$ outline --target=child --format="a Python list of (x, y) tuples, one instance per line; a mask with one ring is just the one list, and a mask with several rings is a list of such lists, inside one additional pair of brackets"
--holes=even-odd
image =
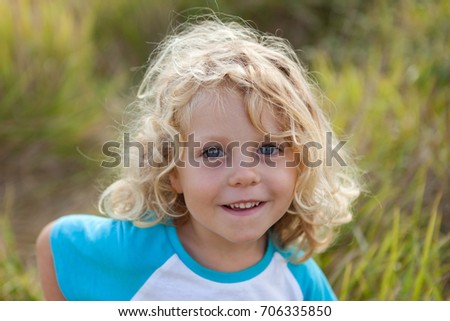
[(83, 215), (74, 215), (61, 218), (44, 228), (37, 241), (38, 262), (44, 293), (47, 299), (88, 300), (335, 300), (335, 295), (321, 270), (310, 257), (330, 244), (333, 228), (351, 220), (350, 204), (358, 196), (358, 187), (350, 175), (351, 169), (341, 147), (334, 163), (326, 157), (333, 135), (330, 126), (316, 102), (305, 73), (291, 47), (282, 39), (260, 33), (242, 23), (220, 21), (214, 16), (181, 25), (176, 33), (163, 41), (154, 54), (139, 90), (134, 123), (128, 137), (133, 143), (129, 150), (124, 150), (122, 177), (106, 189), (100, 199), (100, 210), (111, 218)]

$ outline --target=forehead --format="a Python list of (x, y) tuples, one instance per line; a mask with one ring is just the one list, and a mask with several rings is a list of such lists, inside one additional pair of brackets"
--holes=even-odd
[(243, 126), (250, 127), (259, 134), (276, 133), (281, 131), (283, 126), (280, 122), (280, 118), (277, 117), (275, 108), (266, 103), (252, 103), (248, 96), (236, 89), (229, 87), (224, 88), (200, 89), (191, 100), (187, 107), (186, 114), (184, 118), (184, 124), (180, 124), (184, 133), (190, 133), (201, 128), (210, 128), (211, 131), (223, 129), (237, 130), (239, 126)]

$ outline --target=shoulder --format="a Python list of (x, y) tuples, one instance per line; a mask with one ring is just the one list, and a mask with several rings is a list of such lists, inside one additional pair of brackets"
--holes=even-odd
[(299, 264), (296, 264), (288, 261), (289, 255), (286, 253), (281, 253), (283, 257), (287, 260), (287, 267), (297, 282), (303, 295), (303, 299), (309, 301), (326, 301), (337, 300), (336, 296), (325, 275), (316, 262), (311, 258), (304, 262)]
[(157, 225), (147, 228), (136, 227), (131, 221), (119, 221), (108, 218), (91, 215), (69, 215), (56, 220), (51, 227), (50, 238), (52, 248), (59, 245), (83, 246), (88, 243), (91, 249), (99, 248), (102, 252), (106, 249), (120, 250), (129, 247), (137, 247), (143, 243), (147, 246), (149, 238), (154, 245), (159, 239), (164, 243), (166, 236), (164, 225)]
[(38, 237), (36, 241), (36, 256), (41, 286), (46, 300), (65, 300), (65, 298), (61, 292), (57, 281), (53, 262), (53, 258), (50, 246), (50, 235), (52, 227), (54, 223), (52, 222), (43, 228)]
[(49, 239), (57, 279), (64, 296), (70, 300), (118, 300), (129, 299), (130, 297), (154, 269), (165, 262), (174, 253), (167, 239), (167, 234), (165, 226), (157, 225), (147, 228), (138, 227), (128, 221), (119, 221), (104, 217), (89, 215), (69, 215), (55, 221), (51, 228)]

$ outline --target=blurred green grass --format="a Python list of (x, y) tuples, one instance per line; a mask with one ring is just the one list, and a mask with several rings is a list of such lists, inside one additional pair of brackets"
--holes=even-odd
[[(100, 158), (100, 143), (111, 138), (109, 127), (120, 121), (122, 109), (132, 100), (129, 88), (138, 85), (144, 63), (155, 42), (159, 41), (167, 31), (169, 18), (189, 7), (209, 5), (224, 12), (253, 20), (262, 30), (283, 35), (296, 47), (326, 96), (322, 102), (329, 113), (334, 127), (358, 157), (356, 161), (362, 170), (366, 193), (355, 203), (355, 220), (343, 228), (334, 246), (315, 258), (322, 264), (340, 300), (450, 300), (450, 209), (449, 188), (450, 96), (448, 88), (450, 73), (450, 5), (448, 1), (389, 0), (371, 1), (324, 1), (284, 2), (263, 0), (244, 3), (237, 1), (218, 2), (181, 0), (172, 2), (158, 1), (19, 1), (0, 0), (0, 12), (6, 13), (0, 21), (0, 134), (2, 167), (0, 189), (1, 200), (0, 273), (2, 300), (37, 300), (43, 298), (38, 286), (35, 265), (24, 257), (19, 233), (35, 234), (16, 228), (17, 215), (30, 222), (44, 222), (61, 213), (46, 213), (53, 203), (62, 203), (60, 189), (73, 189), (73, 193), (81, 193), (89, 184), (97, 185), (98, 162), (87, 160), (76, 151), (80, 149), (94, 159)], [(40, 185), (21, 178), (23, 174), (38, 181)], [(78, 206), (85, 210), (85, 200), (81, 199)], [(49, 204), (38, 208), (37, 200)], [(23, 185), (37, 186), (27, 191)], [(63, 203), (58, 208), (65, 210)]]

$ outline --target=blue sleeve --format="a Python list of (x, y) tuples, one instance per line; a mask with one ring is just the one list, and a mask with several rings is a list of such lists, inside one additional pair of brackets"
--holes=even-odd
[(301, 264), (288, 263), (288, 267), (291, 272), (294, 276), (298, 283), (300, 287), (305, 301), (333, 301), (338, 300), (326, 277), (320, 268), (317, 264), (313, 259), (310, 259), (305, 262)]
[(72, 215), (59, 218), (53, 226), (50, 236), (50, 242), (58, 284), (65, 298), (69, 300), (130, 300), (149, 276), (154, 271), (171, 255), (162, 225), (149, 228), (141, 228), (134, 226), (131, 222), (117, 221), (107, 218), (90, 215)]

